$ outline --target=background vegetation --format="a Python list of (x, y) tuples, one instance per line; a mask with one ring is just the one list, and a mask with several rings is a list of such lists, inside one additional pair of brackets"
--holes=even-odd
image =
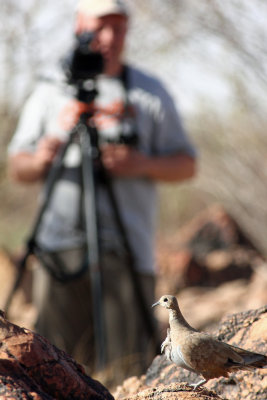
[[(266, 115), (267, 63), (266, 59), (267, 33), (266, 23), (267, 5), (264, 0), (227, 0), (223, 2), (216, 0), (128, 0), (133, 15), (131, 23), (126, 58), (159, 76), (171, 90), (177, 101), (187, 130), (199, 149), (199, 174), (194, 181), (181, 185), (164, 185), (160, 187), (161, 199), (159, 234), (173, 232), (203, 208), (214, 202), (220, 202), (233, 215), (251, 238), (263, 251), (267, 253), (266, 234), (267, 190), (266, 180), (267, 119)], [(30, 230), (36, 207), (37, 186), (19, 186), (11, 183), (6, 174), (6, 155), (7, 145), (14, 131), (23, 102), (33, 86), (37, 76), (44, 73), (52, 76), (57, 60), (66, 50), (66, 43), (71, 43), (75, 1), (71, 0), (28, 0), (21, 3), (14, 0), (2, 0), (0, 7), (0, 63), (2, 73), (0, 77), (0, 115), (1, 119), (0, 152), (0, 245), (16, 251), (22, 244)]]

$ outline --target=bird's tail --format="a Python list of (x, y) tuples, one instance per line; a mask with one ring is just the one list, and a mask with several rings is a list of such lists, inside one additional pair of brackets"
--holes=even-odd
[[(233, 350), (240, 356), (242, 357), (243, 361), (243, 363), (235, 366), (241, 369), (248, 369), (250, 370), (256, 368), (266, 368), (267, 366), (267, 356), (258, 353), (252, 352), (232, 346)], [(231, 366), (234, 367), (234, 365)]]

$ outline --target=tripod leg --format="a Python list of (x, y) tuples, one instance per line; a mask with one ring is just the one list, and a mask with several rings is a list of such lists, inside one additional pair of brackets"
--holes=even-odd
[(13, 298), (22, 281), (26, 267), (27, 260), (31, 253), (32, 252), (28, 249), (23, 258), (20, 262), (18, 268), (17, 275), (14, 282), (10, 292), (8, 295), (6, 302), (4, 306), (4, 310), (5, 310), (7, 316), (8, 316), (8, 312)]
[(44, 213), (48, 206), (50, 199), (54, 186), (60, 175), (61, 171), (63, 167), (63, 159), (68, 148), (77, 132), (76, 133), (76, 127), (70, 134), (68, 141), (64, 144), (54, 162), (47, 179), (46, 188), (42, 201), (40, 208), (36, 217), (35, 221), (30, 238), (28, 241), (28, 247), (26, 252), (20, 264), (16, 279), (6, 301), (5, 308), (6, 313), (7, 313), (14, 295), (21, 283), (24, 273), (26, 267), (26, 263), (29, 255), (34, 254), (35, 240), (37, 234), (41, 224)]
[(102, 282), (100, 264), (99, 253), (96, 206), (95, 201), (95, 187), (93, 167), (92, 156), (92, 149), (90, 137), (86, 127), (80, 127), (85, 129), (81, 134), (82, 173), (82, 177), (84, 194), (84, 206), (87, 248), (88, 260), (92, 290), (93, 313), (94, 323), (94, 332), (96, 351), (96, 369), (101, 369), (104, 367), (105, 363), (106, 352), (104, 326), (104, 317), (102, 299)]

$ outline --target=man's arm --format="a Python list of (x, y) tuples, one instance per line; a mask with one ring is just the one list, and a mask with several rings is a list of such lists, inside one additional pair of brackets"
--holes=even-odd
[(102, 159), (104, 166), (112, 175), (120, 177), (145, 177), (153, 180), (165, 182), (180, 182), (194, 176), (196, 172), (196, 162), (194, 158), (182, 152), (171, 155), (163, 156), (148, 156), (134, 149), (124, 145), (111, 145), (110, 144), (102, 146)]
[(59, 148), (63, 144), (60, 140), (54, 137), (46, 137), (41, 139), (37, 148), (34, 153), (22, 151), (15, 154), (9, 156), (8, 163), (8, 168), (11, 178), (18, 182), (30, 183), (37, 182), (44, 179), (53, 162)]

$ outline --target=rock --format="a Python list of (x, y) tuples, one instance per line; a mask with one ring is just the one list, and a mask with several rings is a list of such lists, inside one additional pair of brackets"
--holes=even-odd
[(167, 386), (162, 385), (144, 390), (135, 395), (131, 396), (127, 396), (122, 399), (125, 400), (148, 400), (153, 398), (155, 400), (173, 400), (177, 399), (182, 400), (209, 400), (213, 399), (222, 400), (222, 398), (218, 396), (213, 392), (209, 391), (205, 389), (202, 389), (196, 392), (192, 391), (192, 389), (185, 384), (181, 384), (173, 383)]
[(0, 354), (0, 399), (24, 399), (47, 400), (57, 399), (80, 400), (84, 399), (103, 400), (114, 400), (113, 397), (103, 385), (85, 374), (83, 367), (77, 363), (69, 356), (64, 352), (58, 349), (41, 336), (27, 329), (21, 328), (5, 319), (3, 311), (0, 315), (0, 339), (1, 343)]
[(116, 400), (131, 398), (131, 396), (134, 396), (140, 393), (144, 390), (148, 388), (147, 387), (145, 383), (145, 375), (142, 375), (140, 378), (136, 376), (131, 377), (125, 380), (122, 384), (122, 385), (118, 386), (115, 391), (114, 396)]
[(190, 248), (194, 249), (194, 253), (198, 255), (205, 255), (214, 250), (230, 249), (238, 245), (248, 249), (256, 251), (257, 254), (259, 251), (251, 240), (229, 213), (225, 210), (223, 206), (219, 204), (215, 204), (210, 206), (195, 217), (189, 223), (182, 227), (179, 233), (182, 242), (186, 243)]
[[(182, 310), (185, 316), (196, 329), (209, 330), (219, 322), (226, 314), (233, 313), (237, 313), (246, 310), (259, 308), (267, 304), (267, 263), (257, 267), (249, 281), (242, 279), (226, 282), (214, 288), (201, 286), (201, 287), (193, 286), (181, 289), (179, 292), (173, 292), (167, 282), (160, 280), (157, 284), (156, 298), (159, 298), (162, 294), (167, 293), (173, 294), (177, 296)], [(168, 324), (168, 315), (162, 308), (158, 307), (155, 311), (155, 315), (159, 323), (162, 334), (162, 341), (164, 337)]]
[[(226, 282), (215, 288), (207, 287), (191, 287), (185, 288), (176, 293), (182, 310), (185, 316), (194, 328), (204, 330), (209, 330), (219, 322), (226, 314), (233, 313), (237, 313), (246, 310), (259, 308), (267, 304), (267, 263), (261, 266), (256, 268), (249, 282), (243, 279)], [(164, 309), (159, 307), (155, 310), (155, 314), (162, 328), (160, 330), (165, 334), (168, 321), (168, 316)], [(156, 298), (158, 298), (165, 293), (160, 290), (157, 294)], [(173, 293), (166, 287), (165, 292), (166, 293)]]
[(178, 231), (177, 235), (167, 242), (162, 238), (159, 239), (158, 250), (158, 259), (160, 280), (165, 280), (167, 285), (169, 285), (172, 293), (176, 293), (180, 289), (184, 287), (195, 286), (208, 286), (215, 287), (223, 283), (237, 279), (245, 279), (249, 280), (253, 274), (255, 267), (263, 262), (264, 258), (261, 253), (251, 241), (232, 217), (219, 205), (214, 205), (205, 210)]
[[(151, 398), (162, 399), (174, 399), (174, 390), (179, 390), (179, 399), (185, 398), (198, 399), (221, 398), (231, 400), (266, 400), (267, 386), (267, 369), (258, 369), (252, 372), (248, 371), (241, 371), (230, 375), (229, 378), (220, 378), (209, 381), (205, 386), (204, 392), (198, 391), (190, 392), (188, 387), (184, 383), (194, 383), (199, 380), (198, 376), (183, 369), (170, 362), (162, 355), (156, 357), (145, 375), (139, 380), (126, 380), (122, 386), (118, 387), (114, 395), (117, 400), (138, 400)], [(267, 305), (259, 309), (231, 315), (225, 318), (222, 322), (217, 332), (213, 332), (219, 339), (225, 341), (243, 348), (265, 354), (267, 353)], [(184, 396), (196, 396), (194, 397), (180, 397), (182, 392)], [(167, 392), (170, 397), (162, 397), (166, 395)], [(137, 392), (133, 393), (133, 386)], [(215, 396), (214, 391), (218, 397), (210, 397)], [(134, 381), (134, 386), (130, 384)], [(155, 393), (156, 397), (151, 395)]]

